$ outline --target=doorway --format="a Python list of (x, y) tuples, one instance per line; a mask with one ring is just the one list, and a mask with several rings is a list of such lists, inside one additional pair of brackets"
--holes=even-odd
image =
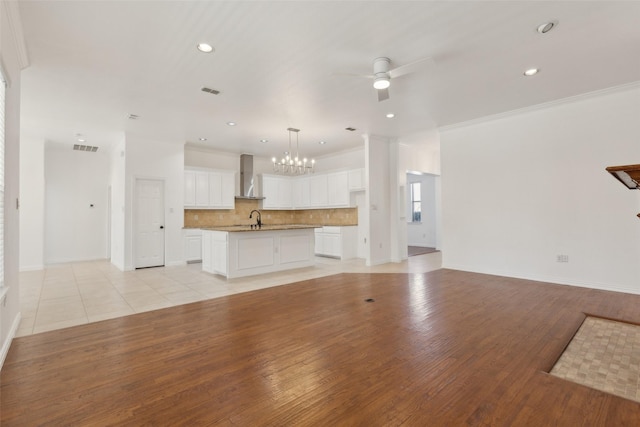
[(438, 182), (439, 176), (433, 174), (413, 172), (408, 172), (406, 178), (407, 239), (408, 251), (408, 256), (423, 254), (437, 251), (439, 248), (439, 234), (438, 229), (439, 225)]
[(164, 266), (165, 262), (164, 194), (164, 181), (152, 179), (136, 179), (135, 192), (136, 199), (134, 216), (135, 232), (135, 268), (146, 268), (151, 267)]

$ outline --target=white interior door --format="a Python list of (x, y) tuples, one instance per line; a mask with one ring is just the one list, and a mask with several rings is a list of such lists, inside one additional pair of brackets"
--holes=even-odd
[(164, 236), (164, 182), (160, 180), (136, 179), (136, 202), (135, 222), (136, 226), (135, 263), (135, 268), (142, 268), (160, 266), (164, 266), (165, 241)]

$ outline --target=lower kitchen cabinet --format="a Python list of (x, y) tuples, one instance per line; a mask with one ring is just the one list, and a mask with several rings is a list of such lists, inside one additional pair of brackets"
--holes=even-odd
[(323, 256), (341, 259), (349, 259), (357, 257), (357, 226), (323, 226), (325, 227), (315, 229), (315, 254), (319, 256)]
[(202, 229), (184, 229), (184, 248), (185, 260), (187, 263), (202, 262)]

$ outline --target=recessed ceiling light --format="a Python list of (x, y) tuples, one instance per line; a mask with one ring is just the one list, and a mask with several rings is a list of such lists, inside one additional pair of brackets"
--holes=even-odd
[(557, 24), (557, 22), (549, 21), (551, 22), (547, 22), (540, 24), (537, 28), (537, 32), (541, 34), (545, 34), (552, 30)]
[(388, 118), (394, 118), (395, 116), (395, 114), (393, 113), (387, 113), (386, 116)]
[(230, 121), (226, 123), (228, 124), (227, 125), (231, 126), (235, 126), (236, 124), (235, 122), (231, 121)]
[(526, 70), (524, 73), (525, 76), (533, 76), (537, 74), (540, 70), (536, 68), (533, 68)]
[(209, 53), (213, 51), (214, 50), (212, 46), (206, 43), (200, 43), (197, 45), (197, 49), (200, 51), (205, 53)]
[(318, 142), (320, 145), (325, 145), (326, 143), (326, 141), (322, 141), (322, 140)]
[(201, 141), (207, 141), (207, 138), (202, 137), (198, 139)]
[(261, 139), (260, 142), (262, 143), (266, 143), (269, 141), (266, 139)]
[(79, 137), (77, 141), (80, 142), (86, 142), (86, 139), (80, 138)]

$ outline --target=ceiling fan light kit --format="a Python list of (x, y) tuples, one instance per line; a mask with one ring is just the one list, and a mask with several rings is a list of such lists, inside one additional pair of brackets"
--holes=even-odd
[(377, 75), (374, 81), (373, 86), (374, 88), (379, 90), (388, 88), (390, 85), (390, 81), (388, 77), (384, 75), (379, 77)]
[(373, 73), (374, 80), (373, 87), (379, 90), (383, 89), (387, 89), (390, 85), (390, 76), (388, 72), (390, 65), (390, 59), (386, 57), (375, 58), (373, 65)]

